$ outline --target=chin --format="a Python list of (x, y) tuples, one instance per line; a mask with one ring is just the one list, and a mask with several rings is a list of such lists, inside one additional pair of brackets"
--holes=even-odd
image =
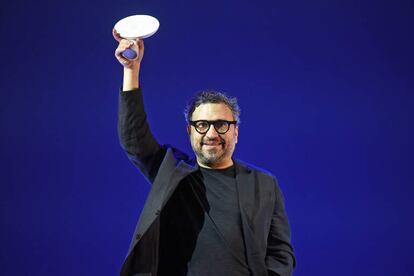
[(203, 162), (207, 165), (213, 165), (218, 163), (223, 159), (222, 157), (224, 156), (220, 155), (221, 156), (217, 155), (210, 155), (206, 154), (208, 155), (203, 155), (202, 158)]

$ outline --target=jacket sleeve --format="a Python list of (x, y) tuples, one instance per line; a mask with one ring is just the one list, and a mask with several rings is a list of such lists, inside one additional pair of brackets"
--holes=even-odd
[(121, 146), (122, 147), (133, 164), (138, 167), (147, 179), (152, 183), (154, 180), (166, 151), (156, 140), (151, 132), (147, 121), (147, 117), (144, 108), (143, 97), (140, 89), (128, 91), (122, 91), (122, 88), (119, 95), (118, 126), (118, 133)]
[(290, 228), (284, 205), (284, 198), (275, 178), (275, 204), (271, 222), (266, 255), (266, 263), (269, 276), (291, 276), (296, 265), (296, 261), (290, 239)]

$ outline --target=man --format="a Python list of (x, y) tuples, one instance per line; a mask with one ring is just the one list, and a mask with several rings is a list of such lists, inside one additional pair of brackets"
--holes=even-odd
[[(232, 158), (239, 132), (239, 117), (240, 111), (236, 99), (232, 99), (221, 93), (209, 91), (196, 95), (186, 108), (187, 130), (194, 153), (195, 159), (170, 146), (159, 144), (154, 138), (147, 123), (139, 81), (140, 64), (144, 53), (144, 44), (142, 40), (130, 41), (122, 39), (114, 30), (114, 37), (119, 43), (114, 55), (124, 67), (123, 87), (120, 93), (118, 130), (121, 144), (131, 161), (137, 166), (152, 185), (149, 195), (136, 227), (129, 250), (121, 271), (121, 275), (187, 275), (196, 276), (213, 275), (217, 276), (240, 275), (291, 275), (295, 264), (295, 259), (290, 241), (290, 230), (284, 207), (283, 197), (275, 179), (271, 174)], [(130, 47), (139, 53), (135, 60), (127, 60), (121, 53)]]

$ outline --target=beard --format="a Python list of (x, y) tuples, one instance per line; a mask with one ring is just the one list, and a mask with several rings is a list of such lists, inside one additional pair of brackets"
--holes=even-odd
[[(229, 148), (227, 143), (222, 139), (218, 139), (202, 141), (199, 143), (192, 143), (192, 147), (199, 161), (203, 164), (210, 167), (216, 164), (218, 164), (223, 160), (232, 155), (233, 150)], [(210, 148), (209, 145), (216, 145)]]

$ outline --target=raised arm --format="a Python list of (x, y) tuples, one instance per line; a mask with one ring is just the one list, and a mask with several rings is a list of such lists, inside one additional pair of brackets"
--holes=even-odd
[[(123, 65), (124, 74), (123, 79), (123, 87), (119, 97), (118, 132), (121, 146), (125, 151), (130, 159), (152, 183), (160, 165), (165, 152), (153, 136), (147, 122), (147, 117), (144, 108), (143, 99), (139, 83), (139, 75), (141, 63), (144, 52), (144, 45), (143, 41), (138, 39), (134, 41), (123, 39), (113, 30), (114, 38), (120, 43), (115, 51), (115, 56), (119, 62)], [(130, 47), (139, 53), (135, 60), (128, 60), (122, 56), (122, 52)]]
[[(141, 63), (144, 53), (144, 44), (143, 40), (138, 39), (134, 40), (129, 40), (121, 38), (114, 28), (112, 32), (114, 37), (119, 43), (118, 47), (115, 51), (115, 56), (120, 63), (124, 67), (123, 84), (123, 91), (130, 91), (139, 88), (139, 76)], [(136, 59), (132, 60), (127, 59), (122, 56), (122, 52), (130, 48), (134, 50), (138, 53)]]

